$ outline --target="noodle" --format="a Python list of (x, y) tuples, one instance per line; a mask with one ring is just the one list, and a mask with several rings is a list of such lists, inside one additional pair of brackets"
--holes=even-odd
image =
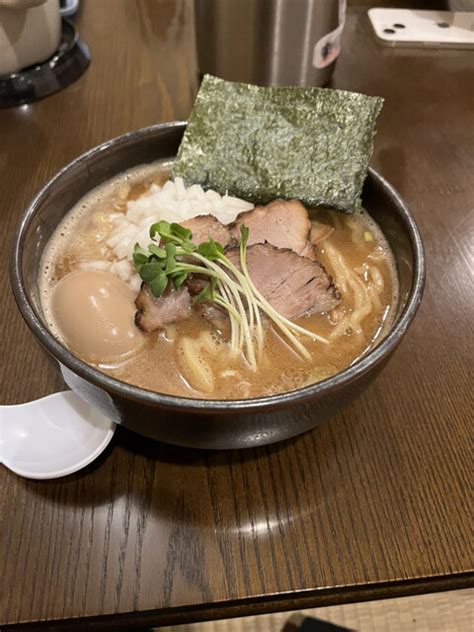
[(379, 292), (375, 287), (371, 286), (370, 288), (369, 286), (369, 294), (372, 301), (372, 304), (375, 310), (379, 311), (382, 310), (382, 304), (379, 296)]
[(214, 377), (212, 369), (202, 356), (201, 340), (194, 340), (188, 337), (182, 337), (177, 343), (177, 354), (182, 374), (191, 387), (206, 393), (212, 392), (214, 388)]
[[(331, 333), (331, 337), (337, 337), (347, 332), (347, 323), (357, 336), (363, 333), (360, 326), (363, 319), (367, 317), (372, 311), (373, 307), (373, 293), (364, 284), (355, 271), (350, 268), (345, 259), (336, 247), (332, 244), (327, 243), (325, 246), (325, 252), (329, 259), (332, 267), (337, 286), (340, 288), (341, 292), (347, 293), (349, 287), (353, 290), (354, 308), (352, 315), (347, 319), (346, 327), (344, 319)], [(375, 275), (376, 279), (375, 283), (379, 282), (379, 278)]]
[(369, 273), (375, 286), (378, 291), (382, 291), (384, 289), (384, 285), (385, 285), (383, 277), (379, 269), (375, 266), (369, 266)]
[(363, 238), (363, 227), (360, 222), (356, 222), (353, 218), (347, 218), (347, 223), (351, 232), (351, 238), (353, 243), (359, 243)]
[(334, 329), (330, 334), (330, 338), (336, 338), (347, 333), (350, 328), (350, 324), (349, 319), (345, 316), (340, 322)]
[(316, 220), (311, 221), (311, 228), (310, 239), (312, 244), (316, 245), (322, 242), (328, 238), (334, 231), (334, 227), (327, 224), (323, 222)]
[(333, 269), (332, 271), (336, 281), (336, 285), (342, 293), (346, 293), (348, 288), (348, 270), (346, 262), (339, 251), (330, 243), (326, 243), (324, 250), (329, 259)]
[(361, 321), (371, 313), (372, 309), (372, 301), (368, 300), (358, 309), (354, 311), (350, 318), (350, 322), (356, 334), (359, 335), (363, 333), (360, 327)]

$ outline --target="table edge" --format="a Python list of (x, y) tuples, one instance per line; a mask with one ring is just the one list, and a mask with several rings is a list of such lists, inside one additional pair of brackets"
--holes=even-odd
[(405, 580), (396, 580), (378, 583), (305, 590), (268, 595), (209, 603), (196, 606), (180, 606), (137, 612), (116, 613), (64, 619), (36, 620), (26, 620), (19, 623), (0, 623), (1, 632), (11, 630), (37, 632), (84, 629), (92, 632), (110, 630), (112, 625), (115, 632), (191, 623), (221, 619), (251, 616), (279, 612), (337, 605), (348, 603), (401, 597), (474, 587), (474, 570), (448, 575), (441, 575)]

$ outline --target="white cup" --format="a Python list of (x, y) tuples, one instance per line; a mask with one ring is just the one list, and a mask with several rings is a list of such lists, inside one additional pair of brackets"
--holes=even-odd
[(21, 70), (31, 65), (45, 61), (58, 49), (61, 38), (61, 22), (59, 0), (0, 0), (0, 75), (7, 75)]

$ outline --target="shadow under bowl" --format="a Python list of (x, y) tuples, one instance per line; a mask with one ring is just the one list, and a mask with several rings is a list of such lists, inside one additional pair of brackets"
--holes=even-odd
[(126, 134), (94, 148), (65, 167), (44, 187), (28, 207), (16, 231), (11, 262), (11, 284), (20, 311), (28, 326), (40, 343), (58, 362), (66, 383), (82, 397), (111, 419), (134, 431), (161, 441), (188, 447), (211, 449), (238, 449), (273, 443), (292, 437), (309, 430), (333, 416), (360, 394), (373, 380), (389, 359), (413, 320), (422, 298), (425, 276), (424, 253), (419, 231), (409, 210), (395, 190), (375, 170), (369, 170), (362, 197), (364, 206), (383, 230), (395, 257), (400, 283), (400, 291), (395, 320), (387, 336), (377, 346), (347, 369), (321, 382), (286, 393), (246, 400), (199, 400), (151, 392), (109, 377), (83, 362), (59, 342), (49, 330), (42, 313), (38, 280), (38, 265), (45, 246), (64, 215), (90, 190), (122, 172), (139, 165), (175, 156), (186, 126), (183, 121), (149, 127)]

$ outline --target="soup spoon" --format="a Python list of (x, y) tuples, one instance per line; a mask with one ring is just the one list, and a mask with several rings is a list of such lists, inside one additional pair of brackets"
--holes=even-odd
[(50, 479), (68, 475), (81, 469), (90, 463), (100, 455), (110, 442), (115, 431), (115, 424), (81, 399), (72, 390), (53, 394), (34, 401), (18, 405), (0, 406), (0, 462), (17, 475), (32, 479)]

